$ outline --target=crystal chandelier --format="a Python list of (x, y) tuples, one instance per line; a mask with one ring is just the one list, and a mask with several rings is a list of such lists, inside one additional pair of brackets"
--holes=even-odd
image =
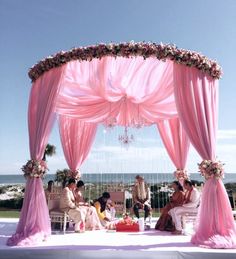
[(139, 116), (137, 120), (133, 119), (131, 121), (131, 126), (137, 129), (139, 129), (145, 126), (146, 124), (146, 120), (140, 117)]
[(117, 122), (116, 118), (110, 117), (106, 120), (105, 125), (105, 127), (108, 129), (112, 129), (116, 126)]
[(128, 130), (127, 126), (126, 126), (123, 134), (121, 135), (119, 135), (118, 139), (122, 146), (123, 145), (127, 150), (129, 146), (129, 144), (130, 144), (134, 141), (134, 137), (131, 133), (129, 136), (128, 131)]

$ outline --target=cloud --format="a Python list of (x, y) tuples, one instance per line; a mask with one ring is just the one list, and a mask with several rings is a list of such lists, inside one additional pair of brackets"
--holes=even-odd
[(236, 140), (236, 130), (218, 130), (217, 133), (217, 140), (225, 140), (232, 139)]

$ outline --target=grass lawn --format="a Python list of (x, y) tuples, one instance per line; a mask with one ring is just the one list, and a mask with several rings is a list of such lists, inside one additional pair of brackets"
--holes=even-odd
[(20, 211), (14, 210), (1, 210), (0, 208), (0, 218), (19, 218), (19, 215)]

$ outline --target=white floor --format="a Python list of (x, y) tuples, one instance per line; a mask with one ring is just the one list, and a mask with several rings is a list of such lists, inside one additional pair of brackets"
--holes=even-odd
[[(208, 249), (194, 246), (190, 243), (191, 235), (175, 236), (171, 235), (171, 233), (152, 230), (141, 232), (126, 233), (118, 232), (110, 233), (103, 230), (84, 233), (80, 234), (69, 232), (64, 235), (59, 232), (57, 232), (50, 236), (47, 241), (35, 247), (10, 247), (6, 246), (6, 241), (15, 231), (17, 223), (17, 219), (0, 219), (0, 258), (8, 259), (13, 258), (41, 258), (39, 259), (48, 258), (66, 259), (79, 258), (150, 258), (201, 258), (201, 259), (208, 258), (220, 259), (229, 258), (236, 258), (236, 249), (223, 250), (217, 249)], [(153, 219), (152, 228), (155, 223), (155, 219)]]

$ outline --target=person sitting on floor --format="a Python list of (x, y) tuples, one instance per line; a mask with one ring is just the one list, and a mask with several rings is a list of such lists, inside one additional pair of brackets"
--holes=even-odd
[(116, 211), (114, 202), (110, 199), (108, 199), (107, 202), (105, 212), (107, 218), (111, 221), (113, 221), (114, 220), (116, 215)]
[(101, 197), (99, 197), (96, 201), (95, 199), (94, 205), (96, 209), (98, 216), (102, 225), (102, 226), (107, 227), (111, 221), (112, 220), (107, 217), (106, 207), (107, 209), (107, 202), (110, 198), (110, 194), (108, 192), (104, 192)]
[(99, 230), (103, 228), (101, 224), (95, 208), (85, 201), (84, 196), (83, 198), (84, 186), (85, 186), (83, 181), (81, 180), (77, 182), (77, 187), (75, 191), (75, 198), (77, 207), (81, 208), (80, 209), (81, 214), (81, 218), (85, 225), (85, 230)]
[(183, 234), (182, 233), (182, 224), (181, 220), (182, 216), (186, 214), (187, 213), (197, 212), (200, 201), (200, 194), (198, 190), (193, 186), (191, 181), (189, 180), (185, 180), (184, 183), (184, 188), (186, 191), (183, 205), (174, 208), (169, 211), (169, 215), (171, 216), (175, 226), (175, 231), (172, 232), (172, 234), (179, 235)]
[(84, 226), (82, 226), (83, 222), (82, 221), (81, 214), (81, 210), (78, 206), (77, 208), (75, 198), (74, 192), (76, 188), (76, 183), (75, 179), (71, 178), (70, 180), (69, 178), (68, 185), (63, 189), (62, 194), (60, 200), (60, 208), (63, 212), (64, 210), (74, 222), (75, 223), (74, 230), (75, 228), (75, 232), (83, 232), (84, 230)]
[(135, 176), (136, 182), (133, 189), (132, 194), (134, 204), (133, 209), (134, 213), (137, 218), (139, 218), (139, 209), (143, 209), (145, 213), (144, 214), (144, 221), (150, 214), (151, 209), (150, 194), (150, 190), (148, 186), (145, 182), (143, 177), (139, 175)]
[(161, 215), (156, 224), (155, 228), (156, 230), (165, 231), (174, 231), (175, 229), (174, 225), (173, 224), (171, 216), (168, 214), (169, 210), (173, 209), (175, 207), (180, 206), (183, 204), (184, 200), (184, 194), (182, 185), (177, 181), (174, 181), (171, 186), (174, 190), (174, 192), (170, 198), (170, 202), (166, 204), (166, 205), (162, 210)]

